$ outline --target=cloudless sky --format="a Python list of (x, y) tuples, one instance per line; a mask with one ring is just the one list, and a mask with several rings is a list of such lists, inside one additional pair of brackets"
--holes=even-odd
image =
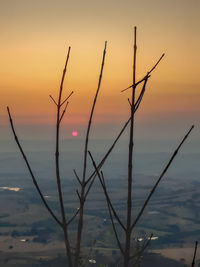
[(103, 0), (99, 1), (93, 0), (56, 0), (0, 0), (0, 22), (1, 26), (0, 43), (0, 77), (0, 98), (1, 102), (0, 117), (0, 123), (4, 129), (8, 123), (6, 108), (8, 104), (15, 115), (16, 123), (23, 126), (30, 125), (52, 125), (55, 121), (55, 107), (48, 97), (50, 93), (56, 98), (68, 46), (72, 46), (67, 77), (65, 84), (64, 96), (68, 95), (72, 90), (76, 91), (70, 101), (68, 113), (64, 121), (64, 126), (68, 125), (71, 130), (77, 130), (85, 125), (94, 94), (96, 89), (104, 44), (104, 40), (108, 41), (107, 53), (101, 91), (95, 114), (95, 122), (104, 129), (123, 124), (129, 114), (129, 106), (127, 99), (130, 95), (129, 91), (122, 93), (120, 91), (131, 84), (132, 70), (133, 38), (133, 29), (136, 25), (138, 31), (137, 78), (141, 78), (151, 68), (164, 51), (166, 55), (158, 67), (153, 73), (141, 109), (137, 115), (138, 135), (152, 138), (161, 134), (161, 138), (175, 134), (179, 136), (193, 123), (197, 124), (196, 133), (196, 139), (199, 135), (200, 100), (200, 70), (199, 66), (200, 58), (199, 48), (200, 44), (200, 21), (199, 17), (200, 9), (200, 0), (170, 0), (166, 1), (150, 0)]

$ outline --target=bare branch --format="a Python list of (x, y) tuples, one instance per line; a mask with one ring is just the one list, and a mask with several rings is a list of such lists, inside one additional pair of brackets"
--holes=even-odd
[(60, 118), (59, 122), (60, 124), (66, 111), (67, 107), (69, 103), (70, 102), (67, 102), (64, 109)]
[[(128, 125), (130, 121), (130, 117), (126, 122), (122, 128), (120, 132), (109, 149), (108, 150), (107, 152), (100, 162), (97, 167), (98, 170), (100, 170), (103, 165), (110, 154), (114, 148), (117, 142), (125, 130)], [(92, 178), (96, 175), (96, 171), (94, 171), (89, 177), (86, 182), (86, 184), (89, 183)]]
[(163, 53), (157, 62), (148, 73), (149, 74), (155, 69), (165, 55), (165, 53)]
[[(122, 254), (123, 256), (124, 254), (124, 252), (118, 236), (118, 235), (114, 222), (112, 213), (111, 208), (111, 207), (108, 200), (107, 201), (107, 197), (106, 200), (109, 213), (110, 218), (111, 220), (112, 226), (115, 236), (118, 246)], [(103, 172), (101, 172), (102, 175), (101, 180), (102, 178), (102, 182), (105, 188), (106, 188), (104, 177)]]
[(80, 209), (78, 208), (76, 212), (75, 213), (67, 223), (67, 226), (75, 219), (78, 214)]
[[(100, 170), (108, 157), (114, 148), (119, 139), (125, 130), (129, 123), (131, 119), (131, 116), (126, 122), (122, 128), (118, 135), (111, 146), (108, 150), (107, 152), (100, 162), (97, 167), (98, 169), (99, 170)], [(146, 76), (146, 79), (140, 94), (135, 104), (135, 108), (134, 112), (136, 112), (139, 107), (140, 104), (145, 92), (146, 88), (146, 84), (150, 76)], [(90, 181), (96, 174), (95, 170), (89, 177), (86, 182), (86, 184), (90, 182)]]
[(68, 259), (68, 263), (69, 267), (73, 267), (72, 260), (72, 255), (71, 248), (68, 235), (67, 224), (65, 213), (65, 212), (62, 189), (61, 185), (60, 170), (59, 150), (60, 140), (60, 120), (62, 119), (62, 115), (60, 115), (61, 109), (61, 103), (63, 87), (67, 69), (71, 47), (69, 47), (62, 76), (60, 86), (58, 99), (57, 112), (56, 131), (56, 147), (55, 156), (56, 174), (56, 178), (58, 194), (60, 207), (60, 210), (62, 218), (64, 238), (65, 244), (66, 252)]
[(86, 199), (89, 193), (91, 188), (92, 188), (93, 182), (94, 184), (95, 178), (97, 176), (94, 176), (89, 185), (87, 190), (85, 194), (85, 199)]
[[(152, 68), (147, 74), (147, 75), (142, 78), (142, 79), (135, 83), (135, 87), (136, 87), (146, 79), (149, 75), (157, 66), (160, 62), (164, 56), (166, 54), (163, 53), (162, 55), (156, 63)], [(123, 92), (133, 87), (133, 85), (130, 86), (122, 90), (121, 92)]]
[(132, 105), (129, 98), (128, 97), (128, 102), (131, 108)]
[(137, 42), (137, 38), (136, 32), (137, 34), (137, 29), (138, 28), (134, 27), (134, 37), (133, 58), (133, 84), (132, 88), (131, 109), (131, 117), (129, 135), (129, 139), (128, 160), (128, 175), (127, 196), (126, 217), (126, 230), (124, 258), (124, 267), (128, 267), (129, 263), (131, 244), (131, 231), (132, 205), (132, 193), (133, 173), (133, 147), (134, 135), (134, 131), (135, 117), (134, 119), (135, 111), (135, 93), (136, 85), (135, 87), (136, 79), (136, 62)]
[(112, 204), (109, 196), (107, 192), (107, 189), (103, 181), (102, 180), (98, 170), (96, 164), (90, 151), (88, 151), (90, 157), (93, 165), (94, 167), (98, 177), (102, 186), (107, 202), (108, 200), (109, 206), (110, 206), (113, 213), (118, 222), (123, 229), (125, 232), (126, 230), (126, 229), (122, 222), (121, 221), (114, 208)]
[(75, 267), (79, 266), (78, 265), (78, 261), (80, 253), (80, 247), (81, 239), (83, 224), (83, 212), (85, 197), (85, 186), (86, 186), (85, 182), (86, 178), (87, 160), (87, 154), (89, 139), (90, 131), (93, 117), (94, 111), (96, 104), (101, 85), (104, 67), (106, 52), (107, 45), (107, 41), (106, 40), (105, 44), (102, 61), (100, 73), (99, 77), (98, 84), (95, 96), (93, 102), (89, 119), (88, 124), (85, 141), (84, 153), (83, 166), (82, 184), (80, 198), (81, 196), (81, 202), (82, 204), (80, 206), (79, 218), (77, 234), (76, 240), (75, 259)]
[(8, 106), (7, 109), (9, 117), (11, 127), (15, 140), (16, 143), (20, 151), (28, 169), (31, 176), (33, 182), (38, 192), (43, 203), (51, 215), (58, 224), (62, 227), (63, 227), (63, 225), (60, 221), (56, 216), (47, 203), (41, 191), (34, 175), (28, 160), (25, 154), (17, 136), (16, 131), (15, 131), (13, 122), (12, 117)]
[(94, 110), (96, 103), (98, 95), (99, 92), (102, 79), (103, 72), (104, 66), (105, 57), (106, 53), (107, 41), (105, 43), (105, 47), (104, 49), (102, 63), (99, 79), (98, 85), (95, 97), (93, 103), (93, 105), (91, 111), (89, 120), (88, 125), (86, 136), (85, 144), (84, 155), (84, 160), (83, 177), (84, 183), (85, 181), (86, 172), (87, 164), (87, 157), (88, 145), (90, 130), (92, 122), (92, 121)]
[(146, 89), (146, 85), (148, 80), (150, 76), (147, 76), (145, 80), (144, 79), (144, 83), (142, 89), (138, 98), (135, 103), (135, 108), (134, 112), (136, 112), (140, 105), (144, 95)]
[(60, 107), (69, 99), (74, 92), (72, 91), (69, 95), (60, 105)]
[(61, 103), (61, 100), (63, 88), (63, 86), (66, 74), (67, 68), (68, 63), (71, 49), (71, 47), (69, 47), (68, 50), (67, 57), (65, 62), (65, 66), (64, 67), (62, 76), (60, 86), (59, 95), (59, 99), (58, 104), (60, 107)]
[(181, 147), (186, 140), (193, 129), (194, 128), (194, 124), (189, 130), (176, 149), (170, 159), (157, 181), (153, 187), (146, 200), (138, 215), (135, 220), (131, 227), (131, 229), (133, 229), (142, 215), (148, 203), (156, 189), (161, 180), (167, 171), (174, 159), (178, 153)]
[(198, 241), (196, 241), (195, 244), (194, 254), (192, 263), (191, 267), (194, 267), (195, 265), (196, 253), (197, 251)]
[(80, 180), (79, 176), (77, 174), (75, 168), (73, 171), (77, 180), (82, 187), (82, 182)]
[(76, 192), (78, 196), (80, 202), (81, 202), (81, 198), (79, 193), (77, 188)]
[(49, 96), (55, 104), (57, 106), (58, 105), (55, 100), (50, 94)]

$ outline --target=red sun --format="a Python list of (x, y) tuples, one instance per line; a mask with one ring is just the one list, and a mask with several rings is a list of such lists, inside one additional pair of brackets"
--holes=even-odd
[(78, 136), (78, 132), (76, 131), (72, 131), (72, 135), (73, 137), (77, 137)]

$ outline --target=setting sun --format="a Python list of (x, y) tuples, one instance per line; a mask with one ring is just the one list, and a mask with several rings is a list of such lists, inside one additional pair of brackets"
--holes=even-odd
[(72, 135), (73, 137), (77, 137), (78, 136), (78, 132), (76, 131), (72, 131)]

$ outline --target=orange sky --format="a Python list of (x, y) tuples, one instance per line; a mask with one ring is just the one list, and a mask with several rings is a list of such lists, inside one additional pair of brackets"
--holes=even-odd
[(150, 69), (164, 51), (166, 56), (152, 75), (142, 107), (138, 114), (138, 122), (145, 123), (156, 121), (172, 120), (172, 124), (177, 123), (188, 125), (199, 122), (200, 108), (199, 102), (200, 96), (200, 70), (199, 66), (200, 58), (200, 37), (199, 33), (200, 23), (199, 15), (200, 9), (200, 2), (196, 0), (170, 0), (166, 1), (148, 0), (111, 0), (107, 1), (85, 0), (70, 1), (62, 0), (22, 0), (18, 1), (8, 0), (0, 2), (1, 44), (0, 55), (1, 61), (0, 65), (1, 119), (1, 124), (5, 124), (6, 106), (9, 105), (15, 114), (17, 122), (21, 124), (53, 124), (55, 117), (55, 108), (48, 97), (49, 93), (57, 97), (57, 93), (68, 45), (72, 46), (69, 64), (69, 69), (65, 85), (64, 96), (74, 89), (75, 93), (71, 99), (67, 117), (64, 122), (73, 125), (85, 124), (94, 94), (96, 89), (104, 44), (104, 40), (108, 41), (107, 53), (101, 92), (95, 115), (96, 122), (114, 123), (123, 122), (128, 114), (128, 92), (120, 93), (121, 89), (130, 85), (132, 73), (132, 58), (133, 28), (136, 24), (138, 31), (137, 77), (141, 78)]

